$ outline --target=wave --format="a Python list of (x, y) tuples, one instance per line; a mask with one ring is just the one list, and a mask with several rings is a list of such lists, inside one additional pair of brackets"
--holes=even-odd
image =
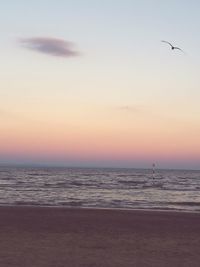
[(139, 181), (133, 180), (135, 181), (130, 180), (122, 181), (124, 180), (119, 180), (118, 183), (125, 184), (130, 184), (131, 186), (131, 184), (135, 185), (144, 184), (147, 182), (145, 181)]
[(189, 202), (185, 201), (187, 202), (165, 202), (165, 204), (170, 205), (187, 206), (200, 206), (200, 202), (191, 202), (187, 201)]

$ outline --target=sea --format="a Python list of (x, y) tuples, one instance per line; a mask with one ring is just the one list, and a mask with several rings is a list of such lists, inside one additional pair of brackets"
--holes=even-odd
[(171, 170), (133, 169), (99, 168), (78, 168), (18, 167), (0, 167), (0, 205), (10, 206), (8, 205), (63, 207), (90, 208), (109, 209), (170, 210), (192, 212), (200, 212), (200, 171), (190, 170)]

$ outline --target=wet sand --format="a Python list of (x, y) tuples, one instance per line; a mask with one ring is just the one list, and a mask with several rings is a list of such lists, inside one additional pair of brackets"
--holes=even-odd
[(8, 267), (94, 267), (98, 266), (113, 267), (141, 267), (145, 266), (160, 267), (166, 266), (173, 267), (200, 267), (200, 214), (190, 213), (163, 212), (153, 211), (130, 211), (108, 210), (82, 209), (49, 208), (29, 207), (0, 207), (0, 267)]

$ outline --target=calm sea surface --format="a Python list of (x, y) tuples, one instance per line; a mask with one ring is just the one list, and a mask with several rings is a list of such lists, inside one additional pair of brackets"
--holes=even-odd
[(53, 206), (107, 208), (134, 209), (154, 209), (171, 210), (200, 211), (200, 171), (166, 170), (156, 170), (154, 175), (151, 170), (135, 169), (105, 169), (101, 168), (97, 169), (80, 168), (16, 168), (0, 167), (0, 205), (30, 205)]

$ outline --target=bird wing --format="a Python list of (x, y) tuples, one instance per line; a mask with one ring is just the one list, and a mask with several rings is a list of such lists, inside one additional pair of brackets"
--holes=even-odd
[(173, 48), (181, 51), (184, 52), (182, 49), (178, 47), (175, 47)]
[(161, 42), (167, 43), (168, 44), (172, 47), (174, 46), (170, 43), (166, 41), (162, 40)]

